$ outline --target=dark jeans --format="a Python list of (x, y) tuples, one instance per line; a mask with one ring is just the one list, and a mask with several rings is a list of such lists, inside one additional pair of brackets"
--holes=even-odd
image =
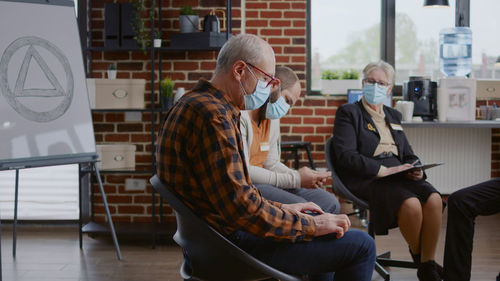
[(477, 185), (459, 190), (450, 195), (448, 202), (448, 217), (444, 259), (445, 281), (466, 281), (470, 280), (471, 272), (471, 255), (473, 247), (474, 223), (476, 216), (481, 215), (491, 215), (500, 212), (500, 179), (494, 179)]
[(340, 211), (340, 204), (335, 195), (324, 190), (320, 188), (312, 189), (299, 188), (291, 189), (281, 189), (269, 184), (256, 184), (255, 186), (261, 193), (263, 197), (267, 199), (285, 204), (299, 203), (308, 202), (312, 202), (318, 205), (323, 211), (327, 213), (338, 214)]
[[(289, 274), (300, 275), (309, 275), (310, 281), (333, 281), (370, 281), (373, 273), (376, 252), (374, 240), (364, 232), (356, 230), (349, 230), (342, 238), (336, 239), (334, 234), (316, 238), (310, 242), (299, 242), (295, 243), (279, 242), (272, 241), (257, 237), (244, 232), (237, 231), (228, 238), (234, 243), (253, 256), (267, 264)], [(333, 278), (333, 271), (335, 274)]]

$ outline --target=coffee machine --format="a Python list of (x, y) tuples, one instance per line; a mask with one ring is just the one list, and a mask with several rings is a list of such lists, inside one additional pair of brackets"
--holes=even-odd
[(430, 121), (434, 120), (437, 116), (437, 83), (430, 80), (430, 78), (422, 77), (410, 77), (409, 81), (403, 84), (403, 99), (414, 103), (414, 109), (413, 116), (419, 116), (425, 121)]

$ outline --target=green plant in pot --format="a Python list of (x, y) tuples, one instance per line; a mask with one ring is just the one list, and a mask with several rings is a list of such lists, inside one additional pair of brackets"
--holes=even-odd
[(321, 79), (324, 80), (335, 80), (340, 79), (341, 74), (340, 73), (340, 72), (336, 70), (335, 71), (327, 70), (323, 70), (321, 74)]
[(180, 33), (187, 33), (198, 32), (199, 28), (199, 17), (197, 12), (193, 11), (192, 7), (190, 6), (185, 6), (180, 9), (179, 23)]
[(134, 34), (135, 32), (134, 38), (137, 43), (142, 50), (146, 53), (146, 47), (150, 46), (149, 45), (149, 34), (146, 30), (146, 24), (141, 14), (145, 11), (146, 7), (144, 7), (144, 1), (134, 0), (128, 0), (132, 4), (133, 10), (132, 26), (134, 29)]
[[(142, 17), (142, 14), (145, 13), (146, 9), (144, 1), (138, 0), (129, 0), (133, 7), (133, 14), (132, 25), (134, 29), (135, 34), (134, 38), (141, 49), (146, 53), (146, 48), (150, 46), (151, 40), (151, 35), (150, 31), (146, 29), (146, 25), (145, 21), (148, 19)], [(154, 11), (150, 11), (149, 21), (154, 21), (155, 17)], [(156, 8), (156, 0), (152, 0), (152, 6)]]
[(326, 70), (322, 71), (321, 76), (321, 90), (322, 94), (327, 95), (343, 95), (347, 94), (348, 89), (361, 89), (361, 82), (359, 79), (359, 71), (352, 69), (348, 70)]
[(116, 79), (117, 73), (117, 69), (115, 64), (114, 63), (110, 63), (112, 64), (109, 64), (107, 72), (108, 79)]
[(157, 31), (155, 31), (154, 34), (154, 43), (153, 43), (155, 48), (160, 48), (161, 46), (162, 41), (160, 33)]
[(169, 77), (165, 77), (161, 82), (160, 87), (161, 85), (160, 94), (160, 100), (162, 107), (163, 111), (167, 111), (171, 108), (173, 104), (174, 94), (174, 90), (175, 82)]
[(353, 69), (349, 69), (351, 70), (346, 70), (342, 71), (342, 75), (340, 79), (347, 80), (355, 80), (359, 79), (359, 72)]

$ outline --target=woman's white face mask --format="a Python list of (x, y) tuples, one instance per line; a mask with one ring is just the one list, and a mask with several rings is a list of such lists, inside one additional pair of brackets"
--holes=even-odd
[(269, 102), (267, 105), (266, 112), (266, 118), (271, 119), (279, 119), (286, 115), (288, 111), (290, 108), (290, 106), (285, 100), (282, 96), (280, 96), (277, 101), (273, 103)]
[(386, 96), (388, 90), (388, 86), (381, 86), (377, 83), (367, 83), (365, 82), (363, 89), (363, 93), (366, 101), (370, 104), (375, 105), (383, 102)]

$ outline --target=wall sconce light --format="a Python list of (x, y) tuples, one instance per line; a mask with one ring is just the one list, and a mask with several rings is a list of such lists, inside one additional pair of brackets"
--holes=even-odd
[(449, 7), (449, 3), (448, 0), (425, 0), (424, 3), (424, 7)]

